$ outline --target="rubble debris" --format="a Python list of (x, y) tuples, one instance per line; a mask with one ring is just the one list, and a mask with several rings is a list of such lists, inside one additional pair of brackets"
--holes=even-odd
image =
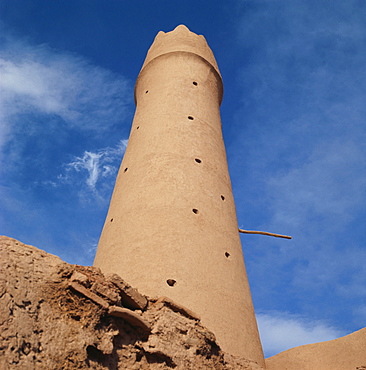
[(143, 310), (145, 309), (148, 303), (147, 298), (138, 292), (137, 289), (132, 288), (129, 284), (124, 281), (121, 277), (116, 274), (106, 274), (107, 281), (112, 283), (119, 288), (122, 299), (122, 305), (127, 308)]
[(70, 281), (72, 282), (69, 282), (69, 286), (76, 291), (80, 293), (102, 307), (106, 309), (108, 309), (109, 305), (109, 303), (80, 284), (74, 281)]
[(92, 285), (91, 291), (96, 293), (104, 298), (111, 304), (115, 304), (120, 301), (120, 295), (114, 291), (104, 285), (97, 282)]
[(74, 271), (71, 276), (70, 281), (73, 281), (78, 283), (88, 288), (90, 286), (90, 282), (87, 276), (84, 274), (78, 271)]
[(173, 311), (178, 312), (191, 319), (199, 321), (201, 320), (200, 316), (195, 313), (191, 310), (175, 302), (169, 298), (164, 296), (158, 299), (155, 303), (157, 305), (162, 304), (166, 305), (172, 309)]
[(124, 308), (116, 306), (110, 306), (108, 312), (108, 314), (112, 316), (121, 318), (123, 319), (133, 326), (137, 326), (141, 328), (146, 332), (151, 332), (151, 327), (149, 323), (145, 320), (142, 317), (142, 316), (126, 308)]

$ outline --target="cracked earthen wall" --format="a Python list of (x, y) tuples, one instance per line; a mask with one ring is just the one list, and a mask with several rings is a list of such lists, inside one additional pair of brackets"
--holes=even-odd
[(167, 296), (191, 309), (202, 317), (202, 323), (214, 332), (222, 349), (230, 353), (264, 364), (263, 355), (244, 264), (221, 127), (220, 111), (223, 89), (220, 73), (213, 55), (203, 36), (192, 33), (184, 26), (178, 26), (174, 31), (167, 33), (159, 32), (147, 55), (145, 62), (138, 77), (135, 90), (136, 110), (128, 144), (117, 179), (109, 210), (99, 243), (94, 265), (106, 272), (113, 272), (123, 276), (143, 293), (152, 296)]

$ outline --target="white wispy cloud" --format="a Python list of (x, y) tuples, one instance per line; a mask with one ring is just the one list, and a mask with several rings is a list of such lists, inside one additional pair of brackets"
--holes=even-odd
[(307, 319), (300, 316), (281, 312), (257, 313), (257, 320), (263, 348), (265, 353), (265, 357), (270, 357), (278, 353), (297, 346), (325, 341), (332, 340), (346, 334), (335, 328), (325, 322)]
[[(90, 63), (86, 58), (66, 51), (55, 50), (46, 45), (34, 45), (24, 40), (10, 36), (5, 33), (1, 36), (0, 83), (0, 169), (3, 181), (10, 188), (16, 185), (35, 188), (44, 186), (59, 191), (60, 180), (70, 183), (72, 171), (81, 185), (74, 190), (79, 191), (86, 179), (86, 185), (83, 189), (103, 198), (110, 191), (106, 183), (102, 183), (100, 179), (115, 175), (118, 161), (122, 157), (126, 142), (122, 140), (114, 149), (116, 131), (129, 119), (132, 112), (132, 87), (129, 80), (118, 74)], [(70, 162), (68, 166), (64, 166), (65, 159), (73, 156), (88, 144), (90, 149)], [(63, 167), (65, 171), (56, 179)]]
[[(22, 132), (26, 134), (35, 130), (51, 130), (55, 116), (59, 119), (58, 125), (70, 129), (100, 131), (106, 130), (122, 120), (129, 103), (132, 89), (129, 82), (121, 76), (100, 67), (92, 64), (82, 57), (71, 53), (54, 50), (46, 45), (32, 45), (24, 41), (10, 37), (2, 37), (2, 56), (0, 60), (1, 88), (0, 103), (1, 119), (0, 145), (9, 140), (14, 139), (14, 135)], [(32, 121), (32, 127), (28, 124)]]
[(127, 146), (128, 140), (121, 140), (118, 145), (114, 148), (109, 147), (98, 150), (94, 152), (85, 150), (82, 156), (75, 157), (73, 161), (65, 165), (66, 170), (64, 174), (60, 174), (57, 178), (63, 182), (72, 183), (78, 182), (82, 184), (84, 181), (88, 188), (88, 189), (98, 195), (98, 182), (102, 179), (114, 177), (118, 169), (118, 166)]

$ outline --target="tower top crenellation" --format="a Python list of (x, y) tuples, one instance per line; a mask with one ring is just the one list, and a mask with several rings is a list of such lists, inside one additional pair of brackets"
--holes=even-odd
[(161, 30), (157, 35), (153, 43), (148, 51), (145, 61), (141, 69), (141, 72), (146, 66), (146, 65), (154, 59), (164, 54), (176, 52), (189, 52), (198, 55), (211, 65), (221, 78), (221, 75), (215, 58), (203, 35), (198, 35), (192, 32), (184, 25), (178, 25), (174, 30), (166, 33)]

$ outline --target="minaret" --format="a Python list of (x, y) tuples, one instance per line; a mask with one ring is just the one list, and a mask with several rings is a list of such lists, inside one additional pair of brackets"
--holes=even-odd
[(264, 366), (264, 361), (245, 268), (221, 128), (220, 108), (223, 92), (222, 79), (215, 59), (203, 36), (192, 33), (185, 26), (181, 25), (171, 32), (159, 32), (150, 48), (137, 80), (135, 90), (136, 110), (127, 147), (116, 182), (108, 213), (99, 243), (94, 265), (101, 268), (103, 272), (116, 272), (143, 293), (152, 296), (166, 296), (194, 311), (201, 316), (203, 325), (214, 332), (221, 347), (226, 352), (252, 360)]

